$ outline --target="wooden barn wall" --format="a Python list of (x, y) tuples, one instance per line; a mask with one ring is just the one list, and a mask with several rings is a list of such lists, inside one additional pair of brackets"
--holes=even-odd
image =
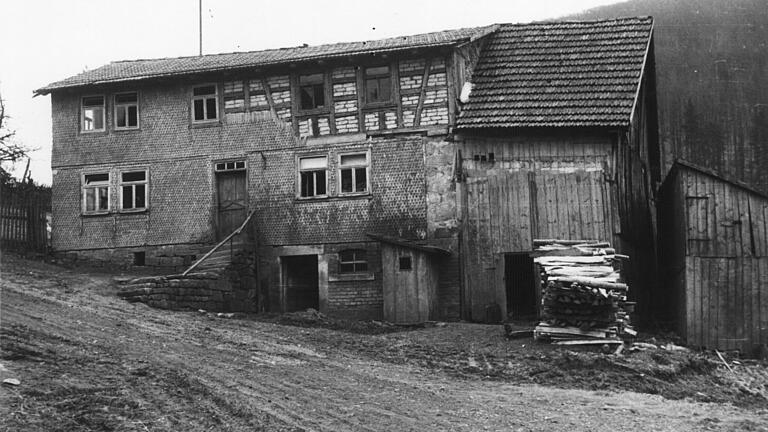
[(685, 211), (685, 200), (680, 198), (685, 195), (681, 183), (677, 178), (678, 170), (671, 171), (670, 176), (664, 183), (660, 189), (658, 198), (659, 242), (660, 285), (655, 288), (653, 305), (654, 313), (654, 318), (659, 326), (666, 328), (685, 329), (686, 316), (685, 311), (686, 238)]
[(466, 318), (478, 321), (487, 321), (494, 303), (501, 308), (502, 317), (507, 315), (503, 277), (503, 253), (531, 251), (533, 238), (593, 239), (616, 241), (614, 234), (619, 228), (615, 192), (612, 181), (613, 173), (612, 143), (609, 135), (520, 136), (507, 138), (467, 138), (461, 145), (462, 163), (465, 180), (460, 186), (462, 226), (461, 243), (461, 259), (463, 283), (463, 314)]
[(675, 284), (685, 300), (680, 306), (679, 313), (681, 317), (680, 328), (689, 344), (715, 349), (738, 349), (749, 354), (756, 344), (768, 344), (768, 199), (715, 177), (688, 168), (677, 168), (676, 173), (677, 195), (681, 208), (678, 225), (684, 231), (686, 252), (684, 284)]

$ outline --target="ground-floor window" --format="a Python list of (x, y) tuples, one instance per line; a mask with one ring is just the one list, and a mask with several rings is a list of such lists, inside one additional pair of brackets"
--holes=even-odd
[(108, 212), (110, 208), (109, 199), (110, 194), (109, 191), (110, 178), (109, 173), (92, 173), (83, 175), (83, 214), (96, 214)]
[(139, 170), (135, 171), (127, 171), (121, 172), (120, 177), (121, 210), (130, 211), (145, 210), (148, 206), (147, 194), (148, 184), (148, 176), (146, 170)]
[(339, 251), (339, 273), (355, 273), (364, 272), (368, 270), (367, 254), (365, 250), (357, 249)]

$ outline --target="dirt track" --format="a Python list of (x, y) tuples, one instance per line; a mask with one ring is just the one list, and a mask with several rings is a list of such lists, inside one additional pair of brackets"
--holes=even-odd
[(4, 386), (0, 389), (0, 424), (4, 430), (260, 430), (394, 431), (417, 430), (594, 431), (641, 430), (670, 431), (741, 430), (768, 431), (768, 410), (736, 408), (727, 404), (667, 400), (657, 395), (569, 390), (533, 385), (522, 386), (470, 377), (463, 378), (414, 365), (380, 361), (350, 344), (326, 344), (321, 342), (344, 336), (333, 330), (287, 326), (242, 319), (221, 319), (206, 313), (162, 311), (117, 300), (108, 275), (79, 274), (44, 264), (6, 256), (2, 265), (0, 328), (2, 332), (2, 378), (13, 377), (21, 381), (20, 387)]

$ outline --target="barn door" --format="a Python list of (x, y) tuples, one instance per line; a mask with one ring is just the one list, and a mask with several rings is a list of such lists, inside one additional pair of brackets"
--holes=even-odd
[(218, 208), (217, 235), (218, 240), (221, 240), (231, 233), (241, 225), (246, 218), (247, 208), (246, 177), (246, 170), (218, 171), (216, 177), (217, 186)]

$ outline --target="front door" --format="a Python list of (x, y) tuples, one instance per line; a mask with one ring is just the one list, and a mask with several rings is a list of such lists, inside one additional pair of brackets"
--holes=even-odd
[(246, 175), (246, 170), (239, 170), (235, 171), (224, 171), (216, 173), (218, 205), (217, 238), (221, 240), (231, 233), (241, 225), (246, 218), (247, 210)]

